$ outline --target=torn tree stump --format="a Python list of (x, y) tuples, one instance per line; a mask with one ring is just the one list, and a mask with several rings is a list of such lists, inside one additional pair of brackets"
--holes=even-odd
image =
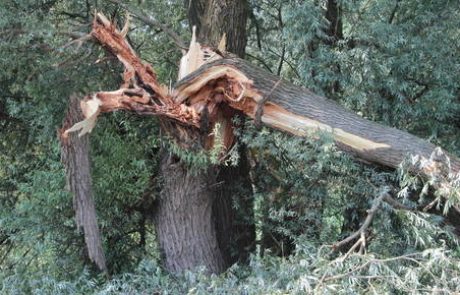
[[(90, 257), (102, 269), (106, 268), (96, 221), (94, 205), (89, 198), (88, 190), (78, 187), (82, 183), (90, 183), (88, 159), (78, 162), (72, 156), (72, 145), (80, 146), (71, 132), (80, 131), (79, 137), (92, 131), (100, 114), (120, 110), (128, 110), (140, 115), (159, 116), (162, 129), (178, 140), (178, 144), (189, 149), (210, 149), (223, 146), (222, 159), (235, 142), (232, 118), (237, 114), (242, 114), (265, 126), (298, 136), (310, 136), (316, 131), (327, 132), (331, 134), (339, 148), (366, 162), (396, 168), (410, 156), (410, 171), (426, 179), (442, 197), (435, 196), (445, 205), (442, 213), (454, 224), (458, 224), (459, 216), (457, 207), (447, 206), (452, 191), (458, 193), (460, 159), (447, 154), (432, 144), (408, 133), (367, 120), (347, 110), (331, 100), (314, 94), (309, 90), (289, 83), (243, 60), (223, 53), (223, 48), (215, 49), (199, 45), (193, 36), (189, 50), (181, 60), (178, 82), (173, 90), (159, 83), (153, 68), (138, 57), (125, 38), (129, 25), (120, 30), (101, 14), (96, 14), (90, 35), (124, 65), (123, 81), (118, 90), (94, 93), (85, 97), (79, 104), (85, 119), (71, 126), (67, 120), (61, 135), (64, 161), (69, 163), (67, 172), (71, 189), (78, 197), (76, 201), (77, 225), (83, 226)], [(170, 156), (162, 167), (163, 175), (171, 175), (162, 192), (166, 196), (159, 206), (164, 212), (156, 214), (157, 224), (168, 225), (158, 229), (161, 248), (166, 249), (166, 266), (173, 271), (191, 268), (197, 265), (209, 265), (211, 272), (219, 272), (223, 267), (225, 259), (217, 246), (211, 211), (213, 199), (208, 184), (214, 182), (216, 174), (210, 169), (199, 177), (190, 173)], [(364, 233), (377, 209), (373, 210), (360, 231), (360, 245), (364, 245), (365, 237)], [(177, 209), (172, 199), (179, 202), (183, 211), (179, 215), (188, 217), (174, 223)], [(176, 227), (188, 232), (175, 237), (171, 244), (166, 244), (169, 238), (179, 232)], [(184, 249), (188, 251), (185, 256), (197, 256), (199, 260), (177, 259), (184, 256)], [(193, 214), (188, 214), (191, 202), (200, 209)], [(211, 241), (203, 246), (201, 240)], [(78, 184), (75, 177), (83, 177)], [(184, 181), (193, 185), (180, 185)], [(439, 210), (428, 206), (428, 210)], [(204, 185), (195, 187), (196, 182)], [(196, 238), (205, 235), (206, 239)], [(179, 185), (174, 180), (182, 181)]]

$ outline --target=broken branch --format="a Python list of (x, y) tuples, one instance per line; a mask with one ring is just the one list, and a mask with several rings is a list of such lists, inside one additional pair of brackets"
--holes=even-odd
[(362, 250), (365, 246), (366, 239), (365, 237), (365, 233), (371, 224), (377, 211), (379, 208), (383, 199), (388, 195), (388, 192), (384, 192), (379, 195), (374, 201), (372, 207), (368, 210), (368, 214), (365, 220), (360, 228), (354, 233), (348, 237), (341, 241), (334, 244), (332, 249), (338, 249), (349, 243), (359, 237), (360, 237), (350, 249), (347, 254), (352, 253), (359, 245)]

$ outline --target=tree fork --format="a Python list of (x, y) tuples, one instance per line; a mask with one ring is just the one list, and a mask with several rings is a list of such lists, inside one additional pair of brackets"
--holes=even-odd
[[(236, 151), (239, 155), (239, 160), (236, 166), (230, 166), (220, 165), (216, 183), (216, 188), (213, 207), (213, 218), (216, 228), (217, 237), (225, 262), (229, 266), (238, 261), (247, 261), (249, 254), (255, 247), (255, 231), (253, 205), (253, 196), (252, 185), (249, 180), (249, 166), (247, 162), (246, 148), (241, 144)], [(246, 44), (246, 30), (249, 8), (247, 0), (197, 0), (195, 1), (187, 1), (188, 17), (191, 28), (195, 25), (197, 33), (197, 40), (202, 43), (217, 47), (219, 52), (230, 52), (240, 57), (244, 57)], [(218, 126), (213, 117), (211, 122), (206, 121), (202, 126), (206, 126), (210, 131), (220, 127), (218, 131), (223, 135), (223, 145), (227, 147), (231, 146), (235, 140), (232, 120), (235, 115), (240, 114), (226, 105), (220, 105), (217, 116)], [(204, 133), (204, 139), (209, 138), (210, 142), (209, 148), (214, 142), (213, 138), (208, 135), (209, 131)], [(220, 58), (220, 55), (210, 52), (216, 58)], [(237, 202), (239, 210), (234, 207)]]

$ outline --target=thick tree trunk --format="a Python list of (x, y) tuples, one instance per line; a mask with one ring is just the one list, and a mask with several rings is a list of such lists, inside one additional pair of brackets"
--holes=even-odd
[(163, 186), (155, 213), (155, 222), (158, 239), (163, 256), (165, 266), (170, 272), (178, 273), (204, 266), (209, 273), (221, 273), (226, 266), (216, 238), (216, 231), (212, 219), (212, 210), (214, 198), (214, 192), (212, 187), (215, 183), (215, 170), (210, 168), (200, 171), (192, 170), (172, 155), (165, 152), (161, 166), (161, 171)]
[[(239, 167), (227, 167), (192, 170), (183, 163), (173, 163), (171, 155), (165, 155), (161, 171), (164, 180), (162, 193), (156, 213), (156, 225), (160, 246), (164, 255), (165, 266), (172, 272), (178, 272), (204, 265), (210, 273), (218, 273), (237, 261), (246, 259), (255, 238), (254, 226), (248, 223), (244, 228), (242, 222), (237, 220), (238, 213), (233, 206), (234, 201), (239, 201), (242, 208), (252, 208), (247, 200), (252, 196), (251, 186), (247, 180), (249, 171), (245, 162), (239, 163)], [(227, 49), (241, 56), (243, 55), (246, 42), (245, 27), (247, 15), (246, 0), (231, 1), (215, 0), (213, 1), (189, 1), (189, 18), (191, 25), (196, 26), (198, 32), (198, 39), (207, 44), (216, 46), (226, 33)], [(183, 134), (175, 137), (180, 142), (189, 141), (186, 145), (204, 148), (201, 136), (194, 134), (192, 130), (188, 128), (186, 136), (178, 130), (182, 128), (175, 124), (164, 124), (165, 132), (172, 134)], [(232, 118), (225, 118), (230, 125)], [(246, 159), (243, 153), (242, 159)]]
[[(223, 253), (226, 263), (230, 265), (238, 261), (243, 261), (247, 259), (250, 251), (254, 249), (255, 231), (253, 216), (252, 186), (249, 180), (249, 167), (247, 163), (246, 149), (243, 145), (239, 151), (240, 161), (236, 167), (221, 166), (217, 179), (218, 187), (216, 200), (213, 209), (219, 244)], [(196, 1), (188, 1), (188, 12), (190, 25), (197, 28), (198, 40), (204, 44), (216, 47), (225, 37), (226, 50), (240, 57), (244, 57), (246, 44), (246, 26), (248, 15), (248, 4), (246, 0), (200, 0)], [(224, 118), (226, 124), (231, 124), (232, 117)], [(239, 212), (235, 209), (234, 202), (238, 202)]]
[(198, 41), (203, 44), (217, 47), (221, 39), (225, 33), (226, 39), (226, 50), (243, 58), (244, 56), (247, 38), (246, 37), (246, 27), (248, 15), (248, 5), (247, 0), (196, 0), (192, 1), (187, 1), (190, 26), (197, 26)]
[[(93, 196), (89, 152), (89, 140), (88, 136), (78, 138), (76, 134), (63, 136), (61, 131), (60, 137), (61, 143), (61, 153), (62, 163), (64, 164), (67, 178), (67, 188), (73, 195), (73, 204), (76, 216), (76, 220), (77, 228), (83, 230), (86, 245), (89, 259), (96, 264), (99, 269), (105, 272), (107, 271), (105, 256), (103, 250), (101, 236), (97, 222), (97, 218)], [(62, 131), (69, 128), (76, 123), (84, 119), (84, 118), (79, 106), (80, 101), (77, 97), (71, 96), (69, 103), (68, 111), (63, 123)]]

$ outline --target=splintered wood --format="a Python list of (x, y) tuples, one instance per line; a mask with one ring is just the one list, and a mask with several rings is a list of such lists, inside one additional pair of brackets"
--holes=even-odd
[[(212, 148), (214, 141), (212, 130), (217, 126), (221, 133), (224, 146), (227, 150), (233, 143), (233, 131), (231, 127), (231, 119), (234, 113), (227, 106), (219, 105), (227, 101), (238, 101), (242, 99), (245, 92), (245, 84), (250, 85), (250, 80), (233, 68), (217, 68), (204, 78), (181, 89), (173, 90), (159, 83), (155, 72), (150, 65), (142, 62), (125, 38), (128, 24), (126, 24), (121, 32), (103, 15), (99, 13), (95, 17), (91, 34), (95, 39), (124, 65), (123, 82), (119, 90), (114, 91), (98, 92), (84, 98), (81, 102), (81, 107), (85, 116), (85, 120), (76, 124), (64, 132), (63, 137), (67, 136), (69, 132), (79, 131), (79, 136), (90, 133), (95, 126), (99, 114), (119, 110), (128, 110), (143, 115), (156, 115), (166, 117), (188, 126), (196, 128), (203, 128), (203, 121), (207, 121), (209, 133), (204, 148)], [(189, 50), (181, 59), (179, 73), (179, 80), (192, 73), (205, 64), (223, 58), (209, 47), (202, 46), (197, 42), (194, 28)], [(221, 52), (225, 51), (225, 35), (218, 47)]]
[[(239, 112), (262, 123), (267, 126), (300, 136), (310, 135), (312, 131), (323, 131), (332, 134), (338, 147), (366, 162), (397, 168), (408, 155), (417, 155), (422, 159), (429, 159), (436, 146), (408, 133), (369, 121), (345, 109), (329, 99), (316, 95), (307, 89), (293, 85), (238, 58), (228, 58), (221, 53), (225, 47), (225, 36), (217, 50), (202, 46), (197, 42), (194, 28), (189, 50), (180, 61), (179, 81), (173, 90), (159, 83), (152, 67), (141, 60), (126, 40), (125, 35), (128, 25), (121, 32), (101, 14), (97, 14), (93, 23), (92, 36), (124, 64), (123, 82), (119, 90), (108, 92), (99, 92), (86, 97), (80, 104), (86, 119), (66, 131), (64, 135), (79, 130), (81, 135), (91, 132), (95, 125), (98, 114), (118, 110), (126, 110), (145, 115), (156, 115), (171, 119), (187, 128), (199, 129), (201, 134), (205, 133), (204, 148), (209, 149), (215, 145), (215, 133), (219, 133), (219, 139), (227, 150), (235, 143), (231, 122), (233, 116)], [(457, 173), (460, 169), (460, 160), (449, 155), (452, 173)], [(431, 175), (427, 165), (419, 173)]]
[(191, 108), (184, 105), (175, 103), (167, 87), (158, 83), (156, 75), (152, 67), (148, 64), (143, 63), (126, 40), (123, 32), (118, 31), (116, 27), (103, 15), (98, 13), (93, 23), (93, 27), (91, 35), (103, 45), (107, 50), (118, 58), (124, 64), (125, 70), (123, 76), (123, 83), (119, 90), (108, 92), (99, 92), (86, 97), (80, 104), (85, 116), (85, 120), (74, 125), (64, 133), (65, 137), (69, 132), (80, 131), (79, 136), (86, 134), (91, 132), (95, 125), (97, 117), (100, 113), (110, 112), (118, 110), (129, 110), (144, 115), (158, 115), (167, 117), (188, 125), (199, 127), (200, 116)]

